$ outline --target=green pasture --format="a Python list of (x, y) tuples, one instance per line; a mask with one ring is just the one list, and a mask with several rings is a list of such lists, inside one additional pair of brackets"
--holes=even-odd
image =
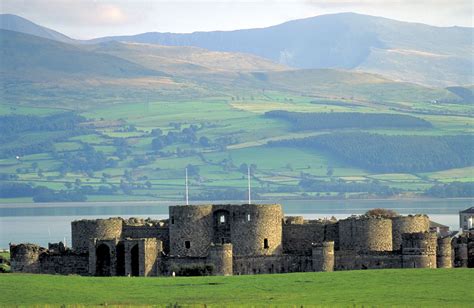
[(327, 273), (304, 273), (215, 277), (140, 278), (116, 277), (95, 277), (7, 274), (0, 275), (0, 283), (2, 290), (0, 306), (59, 306), (64, 305), (77, 307), (89, 305), (100, 306), (128, 306), (132, 305), (165, 306), (223, 307), (232, 306), (279, 306), (284, 307), (315, 306), (343, 306), (360, 307), (364, 306), (435, 307), (471, 307), (474, 300), (474, 293), (470, 291), (473, 269), (461, 269), (413, 270), (388, 270), (347, 271)]

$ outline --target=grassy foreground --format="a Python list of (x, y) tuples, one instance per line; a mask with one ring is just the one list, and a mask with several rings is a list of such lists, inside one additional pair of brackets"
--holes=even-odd
[(474, 270), (470, 269), (436, 270), (386, 270), (350, 271), (327, 273), (307, 273), (222, 277), (133, 278), (123, 277), (106, 278), (92, 277), (9, 274), (0, 275), (0, 307), (11, 306), (45, 305), (49, 306), (64, 305), (114, 305), (193, 306), (291, 306), (360, 306), (364, 305), (381, 306), (471, 307), (474, 302), (474, 292), (472, 292), (472, 278)]

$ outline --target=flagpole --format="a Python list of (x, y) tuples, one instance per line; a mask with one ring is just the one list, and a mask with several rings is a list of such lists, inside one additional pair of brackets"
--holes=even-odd
[(250, 206), (251, 202), (251, 192), (250, 177), (250, 168), (248, 165), (248, 203)]
[(189, 205), (189, 199), (188, 182), (188, 172), (186, 167), (185, 170), (185, 179), (186, 195), (186, 205)]

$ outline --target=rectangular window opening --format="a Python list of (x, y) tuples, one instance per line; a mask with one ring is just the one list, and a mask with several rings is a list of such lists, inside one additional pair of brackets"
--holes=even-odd
[(268, 239), (265, 238), (264, 241), (264, 249), (268, 249), (269, 248)]
[(251, 219), (251, 215), (249, 214), (247, 214), (247, 221), (250, 221)]
[(171, 219), (171, 224), (174, 224), (174, 216), (172, 216)]
[(185, 247), (186, 249), (190, 249), (191, 243), (190, 245), (190, 241), (185, 241)]

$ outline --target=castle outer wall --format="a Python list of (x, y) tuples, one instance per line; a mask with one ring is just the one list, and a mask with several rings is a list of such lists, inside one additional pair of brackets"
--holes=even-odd
[(126, 220), (118, 218), (76, 221), (72, 223), (72, 249), (56, 244), (47, 249), (31, 244), (11, 245), (12, 271), (17, 272), (71, 274), (105, 276), (168, 276), (174, 273), (178, 275), (230, 275), (366, 269), (400, 268), (473, 267), (473, 236), (468, 235), (454, 239), (447, 237), (439, 237), (429, 231), (429, 218), (424, 215), (385, 217), (353, 216), (342, 220), (306, 220), (301, 217), (284, 217), (281, 205), (193, 205), (193, 206), (171, 206), (169, 219), (157, 221), (133, 218)]

